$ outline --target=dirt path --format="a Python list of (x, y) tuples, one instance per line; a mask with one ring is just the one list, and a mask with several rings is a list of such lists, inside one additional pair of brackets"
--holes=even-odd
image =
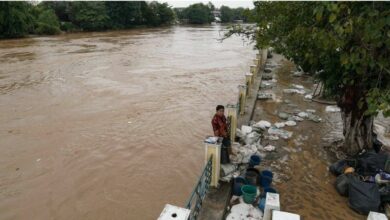
[(282, 128), (293, 132), (293, 136), (287, 140), (279, 140), (275, 141), (265, 140), (262, 141), (263, 146), (270, 144), (276, 146), (276, 151), (267, 155), (262, 165), (268, 167), (276, 174), (274, 185), (281, 195), (281, 206), (284, 211), (296, 213), (300, 214), (303, 220), (324, 219), (365, 219), (366, 217), (356, 213), (349, 208), (347, 202), (347, 198), (339, 196), (333, 185), (335, 178), (328, 172), (327, 167), (334, 159), (329, 156), (323, 148), (324, 138), (336, 138), (340, 136), (341, 128), (341, 118), (339, 113), (329, 113), (325, 112), (326, 105), (315, 103), (310, 101), (304, 100), (304, 95), (296, 94), (284, 94), (282, 89), (291, 88), (291, 84), (297, 84), (302, 85), (309, 90), (313, 90), (313, 79), (305, 76), (299, 77), (293, 77), (291, 71), (295, 69), (293, 64), (285, 60), (278, 55), (274, 55), (272, 62), (281, 65), (275, 71), (274, 77), (277, 81), (271, 90), (275, 95), (272, 100), (262, 101), (258, 100), (253, 121), (266, 120), (272, 123), (284, 121), (277, 116), (279, 112), (292, 113), (296, 111), (305, 111), (308, 109), (316, 110), (314, 114), (321, 117), (322, 121), (318, 123), (312, 121), (306, 120), (299, 122), (297, 126)]

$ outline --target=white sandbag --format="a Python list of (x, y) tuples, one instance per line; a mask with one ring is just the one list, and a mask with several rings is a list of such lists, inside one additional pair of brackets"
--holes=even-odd
[(297, 89), (302, 90), (304, 89), (304, 86), (296, 84), (292, 84), (292, 88), (293, 87)]
[(311, 100), (313, 97), (313, 95), (309, 94), (308, 94), (303, 97), (306, 99)]
[(239, 129), (237, 127), (236, 132), (236, 136), (242, 139), (244, 139), (245, 135), (246, 134), (242, 134), (244, 133)]
[(276, 147), (275, 149), (275, 146), (271, 145), (266, 145), (268, 146), (264, 147), (264, 150), (269, 152), (274, 151), (275, 151)]
[(247, 145), (251, 145), (256, 143), (259, 139), (260, 138), (260, 134), (256, 132), (252, 132), (248, 134), (245, 138), (245, 142)]
[(274, 125), (276, 126), (274, 127), (281, 128), (285, 127), (285, 123), (281, 122), (276, 123)]
[(265, 137), (267, 139), (273, 141), (279, 140), (279, 137), (275, 135), (269, 135)]
[(304, 120), (304, 119), (298, 116), (294, 116), (296, 115), (292, 116), (291, 115), (291, 119), (294, 121), (298, 121), (299, 122)]
[(340, 112), (341, 110), (339, 107), (335, 106), (326, 106), (326, 107), (325, 111), (328, 112), (334, 113), (335, 112)]
[(284, 124), (288, 126), (295, 126), (298, 124), (294, 121), (286, 121)]
[(253, 126), (259, 127), (260, 127), (260, 128), (265, 130), (267, 128), (271, 127), (271, 123), (267, 121), (263, 120), (262, 120), (258, 122)]
[(291, 138), (291, 137), (293, 133), (285, 130), (274, 127), (272, 127), (268, 129), (268, 133), (271, 135), (276, 135), (284, 139), (288, 139)]
[(306, 112), (301, 112), (297, 114), (299, 115), (298, 116), (302, 118), (306, 118), (310, 115)]
[(246, 135), (252, 132), (252, 127), (250, 126), (242, 125), (241, 130), (242, 134)]

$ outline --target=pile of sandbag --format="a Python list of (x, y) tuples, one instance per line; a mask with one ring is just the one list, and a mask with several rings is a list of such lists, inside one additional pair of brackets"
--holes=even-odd
[(377, 212), (381, 210), (381, 204), (390, 202), (390, 157), (388, 153), (382, 152), (377, 153), (374, 151), (369, 151), (355, 157), (337, 161), (328, 168), (330, 172), (337, 176), (335, 187), (341, 196), (348, 196), (348, 201), (350, 208), (361, 214), (367, 214), (371, 211)]

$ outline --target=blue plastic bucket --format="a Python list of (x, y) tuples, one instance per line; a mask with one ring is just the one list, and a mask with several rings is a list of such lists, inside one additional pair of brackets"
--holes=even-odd
[(265, 188), (270, 186), (272, 182), (273, 177), (273, 173), (272, 172), (268, 170), (265, 170), (261, 172), (260, 179), (260, 185)]
[(260, 185), (265, 188), (267, 187), (271, 187), (270, 186), (272, 183), (272, 178), (271, 178), (267, 176), (262, 176), (264, 177), (261, 177)]
[(241, 196), (242, 194), (241, 188), (242, 186), (247, 184), (247, 182), (245, 178), (241, 177), (237, 177), (234, 179), (233, 186), (233, 195), (237, 196)]
[(263, 193), (261, 195), (262, 198), (265, 198), (267, 193), (268, 192), (273, 193), (277, 193), (277, 190), (271, 187), (265, 187)]
[(261, 161), (261, 157), (257, 155), (253, 155), (250, 157), (249, 166), (249, 167), (253, 167), (259, 165)]
[(261, 211), (264, 212), (266, 198), (261, 198), (258, 206)]
[(273, 174), (272, 171), (267, 170), (263, 170), (261, 173), (261, 176), (267, 176), (271, 178), (273, 178)]

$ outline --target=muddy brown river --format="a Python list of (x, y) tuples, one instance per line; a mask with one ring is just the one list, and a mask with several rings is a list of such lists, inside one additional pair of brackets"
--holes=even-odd
[(202, 139), (212, 133), (210, 122), (217, 104), (224, 104), (237, 100), (237, 85), (242, 82), (255, 54), (252, 46), (238, 38), (232, 38), (221, 43), (217, 41), (220, 36), (221, 25), (192, 27), (186, 26), (97, 33), (84, 33), (0, 41), (0, 219), (94, 219), (156, 219), (166, 203), (184, 206), (202, 169), (204, 153)]

